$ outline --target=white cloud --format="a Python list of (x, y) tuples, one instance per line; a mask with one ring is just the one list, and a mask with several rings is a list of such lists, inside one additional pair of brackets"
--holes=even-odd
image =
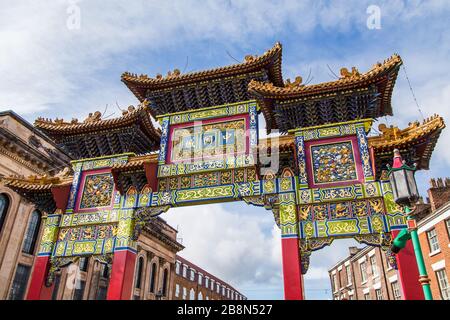
[(281, 285), (281, 245), (280, 230), (276, 227), (272, 213), (262, 208), (250, 207), (243, 203), (232, 203), (223, 205), (215, 204), (171, 209), (163, 217), (173, 226), (179, 226), (179, 234), (186, 248), (179, 254), (182, 256), (234, 286), (239, 290), (257, 287), (261, 290)]

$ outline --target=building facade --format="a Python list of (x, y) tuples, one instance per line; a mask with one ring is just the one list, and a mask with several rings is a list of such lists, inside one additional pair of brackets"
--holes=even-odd
[[(42, 231), (42, 212), (18, 193), (0, 183), (0, 299), (21, 299), (25, 296), (31, 272), (33, 268), (35, 257)], [(0, 177), (9, 176), (22, 176), (55, 175), (70, 163), (71, 158), (66, 154), (47, 137), (37, 130), (25, 120), (12, 111), (0, 112)]]
[(173, 299), (178, 300), (246, 300), (247, 298), (227, 283), (218, 278), (201, 268), (185, 259), (180, 256), (177, 256), (175, 270), (175, 279), (173, 283)]
[(388, 262), (385, 253), (378, 247), (367, 246), (363, 248), (349, 247), (350, 255), (339, 262), (329, 270), (332, 292), (334, 300), (400, 300), (402, 295), (396, 270), (391, 267)]
[(431, 188), (427, 191), (433, 211), (418, 223), (418, 228), (419, 238), (426, 265), (428, 275), (431, 281), (430, 283), (433, 299), (438, 300), (450, 300), (450, 287), (449, 283), (450, 275), (450, 178), (444, 179), (431, 179)]

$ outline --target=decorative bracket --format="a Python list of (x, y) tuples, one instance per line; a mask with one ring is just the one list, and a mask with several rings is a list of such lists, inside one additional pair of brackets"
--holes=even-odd
[(167, 212), (170, 207), (169, 205), (165, 205), (167, 206), (147, 207), (137, 208), (134, 213), (134, 217), (135, 221), (133, 233), (132, 238), (132, 240), (137, 241), (138, 238), (142, 230), (146, 223), (147, 223), (158, 216), (159, 215), (165, 212)]

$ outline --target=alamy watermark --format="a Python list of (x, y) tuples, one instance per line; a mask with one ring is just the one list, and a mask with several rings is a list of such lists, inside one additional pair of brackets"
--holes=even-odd
[(79, 0), (69, 0), (68, 2), (69, 4), (66, 10), (66, 12), (68, 15), (66, 22), (66, 25), (69, 30), (79, 30), (81, 27), (81, 10), (78, 4)]
[(375, 5), (370, 5), (369, 7), (368, 5), (366, 12), (368, 15), (366, 22), (367, 28), (371, 30), (377, 29), (381, 29), (381, 10), (379, 6)]

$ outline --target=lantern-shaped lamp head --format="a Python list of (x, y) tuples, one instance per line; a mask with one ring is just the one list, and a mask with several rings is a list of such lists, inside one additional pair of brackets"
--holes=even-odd
[(402, 159), (399, 150), (395, 148), (394, 153), (394, 157), (393, 166), (389, 168), (389, 177), (393, 192), (394, 201), (400, 205), (408, 206), (416, 202), (419, 198), (419, 194), (414, 175), (416, 170), (416, 166), (408, 166)]

